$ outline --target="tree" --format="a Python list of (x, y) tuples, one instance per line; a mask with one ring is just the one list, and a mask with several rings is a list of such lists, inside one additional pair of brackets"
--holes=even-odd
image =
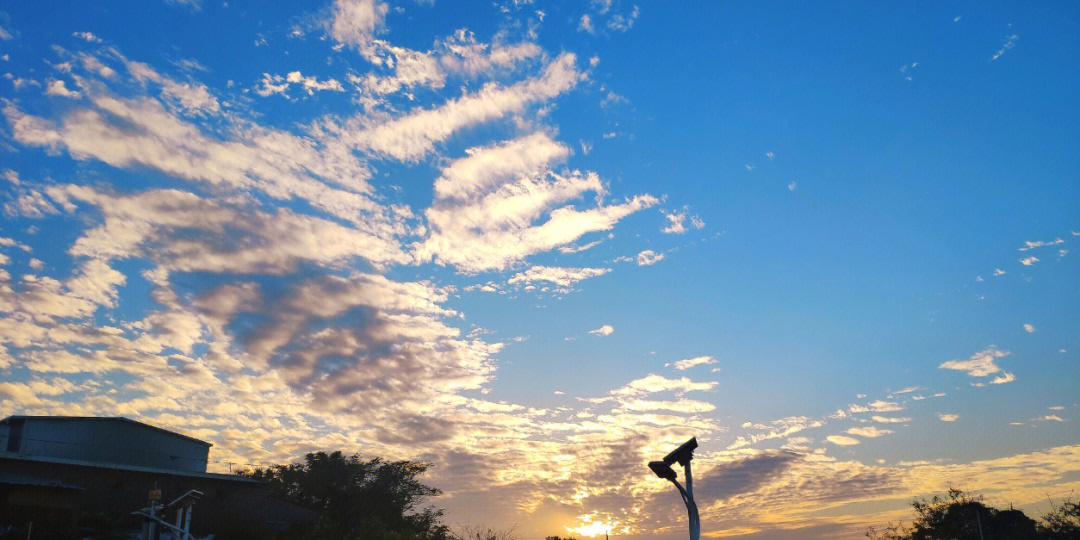
[(321, 451), (307, 454), (302, 463), (272, 466), (238, 473), (244, 476), (264, 482), (271, 493), (309, 507), (320, 513), (320, 520), (306, 535), (314, 538), (376, 540), (448, 540), (449, 529), (441, 523), (442, 510), (431, 507), (420, 508), (425, 500), (440, 493), (438, 489), (423, 484), (418, 479), (430, 466), (426, 463), (403, 461), (386, 461), (376, 458), (364, 461), (357, 455), (345, 457), (339, 450), (329, 454)]
[(513, 527), (506, 530), (499, 530), (483, 525), (479, 525), (463, 524), (452, 536), (452, 540), (517, 540)]
[(1045, 538), (1040, 532), (1035, 521), (1018, 510), (1000, 510), (984, 505), (980, 499), (967, 497), (961, 489), (949, 488), (947, 500), (934, 495), (931, 500), (917, 499), (912, 504), (916, 517), (909, 528), (899, 524), (891, 524), (882, 532), (872, 528), (865, 535), (873, 540), (1033, 540)]
[(1052, 510), (1042, 517), (1043, 522), (1040, 526), (1040, 530), (1046, 538), (1053, 540), (1080, 540), (1080, 503), (1067, 500), (1060, 506), (1052, 506)]

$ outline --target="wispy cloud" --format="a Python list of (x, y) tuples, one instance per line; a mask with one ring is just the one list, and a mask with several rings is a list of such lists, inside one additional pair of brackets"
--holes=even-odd
[(699, 356), (665, 364), (665, 367), (672, 367), (676, 370), (683, 371), (699, 365), (705, 365), (716, 364), (717, 360), (710, 356)]
[(1005, 38), (1005, 41), (999, 50), (992, 56), (991, 61), (995, 61), (1005, 54), (1008, 51), (1012, 49), (1015, 45), (1019, 35), (1011, 34)]
[(517, 273), (507, 281), (511, 284), (530, 283), (538, 281), (547, 281), (564, 287), (568, 287), (582, 280), (603, 275), (611, 271), (611, 268), (582, 268), (560, 267), (534, 266), (525, 271)]
[(72, 34), (73, 36), (88, 42), (91, 43), (102, 43), (102, 39), (90, 32), (82, 31), (84, 32), (75, 32)]
[(904, 406), (899, 403), (880, 400), (876, 400), (864, 405), (850, 404), (847, 411), (853, 413), (876, 412), (895, 412), (904, 410)]
[(854, 435), (867, 438), (874, 438), (889, 434), (894, 433), (892, 430), (882, 429), (872, 426), (866, 427), (854, 427), (847, 430), (846, 433), (850, 435)]
[(578, 25), (578, 29), (580, 32), (584, 32), (592, 34), (595, 33), (595, 29), (592, 20), (591, 16), (588, 14), (583, 14), (580, 19)]
[(256, 93), (265, 97), (274, 94), (288, 95), (288, 90), (291, 85), (298, 85), (311, 96), (318, 91), (328, 91), (343, 92), (344, 88), (338, 80), (332, 78), (320, 81), (314, 76), (303, 76), (300, 71), (291, 71), (285, 77), (264, 73), (261, 87), (256, 88)]
[(870, 418), (875, 422), (882, 423), (905, 423), (911, 421), (911, 417), (887, 417), (874, 415)]
[(1026, 241), (1024, 247), (1019, 248), (1020, 251), (1027, 251), (1041, 247), (1048, 246), (1059, 245), (1064, 243), (1064, 240), (1061, 238), (1057, 238), (1052, 241)]

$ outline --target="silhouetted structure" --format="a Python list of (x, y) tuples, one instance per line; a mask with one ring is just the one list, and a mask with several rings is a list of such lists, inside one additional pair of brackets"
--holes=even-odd
[(130, 513), (146, 505), (152, 489), (159, 498), (169, 500), (194, 489), (204, 494), (194, 514), (191, 531), (201, 534), (214, 533), (218, 538), (242, 536), (312, 521), (316, 514), (307, 508), (270, 495), (260, 482), (238, 476), (206, 472), (210, 443), (125, 418), (27, 416), (11, 416), (0, 421), (0, 527), (11, 525), (22, 527), (33, 521), (35, 535), (75, 535), (80, 517), (93, 516), (96, 521), (122, 530), (138, 528), (139, 520)]

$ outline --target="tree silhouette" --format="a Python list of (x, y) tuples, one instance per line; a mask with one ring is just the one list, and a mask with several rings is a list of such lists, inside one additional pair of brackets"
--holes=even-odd
[(238, 473), (244, 476), (264, 482), (272, 494), (289, 499), (318, 511), (320, 515), (320, 521), (302, 536), (331, 539), (340, 538), (367, 540), (395, 540), (399, 539), (446, 540), (449, 536), (449, 529), (441, 523), (442, 511), (433, 507), (419, 508), (425, 500), (440, 493), (438, 489), (423, 484), (417, 478), (428, 469), (430, 464), (406, 461), (385, 461), (379, 458), (364, 461), (357, 455), (345, 457), (339, 450), (329, 454), (320, 451), (307, 454), (302, 463), (272, 466)]
[(1059, 506), (1053, 506), (1051, 511), (1042, 517), (1043, 523), (1040, 528), (1046, 538), (1053, 540), (1069, 540), (1080, 539), (1080, 503), (1068, 500)]
[(1080, 527), (1069, 528), (1070, 523), (1076, 525), (1075, 505), (1069, 507), (1067, 502), (1056, 514), (1060, 518), (1053, 523), (1062, 536), (1053, 536), (1048, 527), (1052, 525), (1047, 517), (1047, 524), (1041, 525), (1020, 511), (1012, 509), (1000, 510), (987, 506), (978, 498), (968, 497), (961, 489), (949, 488), (947, 499), (935, 496), (930, 500), (922, 499), (911, 502), (916, 515), (911, 525), (891, 524), (881, 531), (870, 528), (865, 536), (873, 540), (1003, 540), (1080, 539), (1076, 534)]

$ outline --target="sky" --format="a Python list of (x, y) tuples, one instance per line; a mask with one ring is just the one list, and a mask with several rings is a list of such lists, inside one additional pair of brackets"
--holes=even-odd
[(943, 493), (950, 485), (1038, 516), (1080, 490), (1080, 77), (1080, 7), (1072, 3), (877, 2), (482, 2), (343, 0), (308, 2), (179, 1), (112, 3), (9, 2), (0, 7), (0, 413), (125, 416), (211, 441), (210, 471), (288, 462), (319, 449), (427, 461), (448, 524), (512, 529), (520, 540), (559, 535), (676, 539), (686, 535), (686, 515), (676, 491), (644, 466), (696, 435), (695, 488), (706, 538), (860, 538), (868, 526), (908, 517), (911, 498)]

